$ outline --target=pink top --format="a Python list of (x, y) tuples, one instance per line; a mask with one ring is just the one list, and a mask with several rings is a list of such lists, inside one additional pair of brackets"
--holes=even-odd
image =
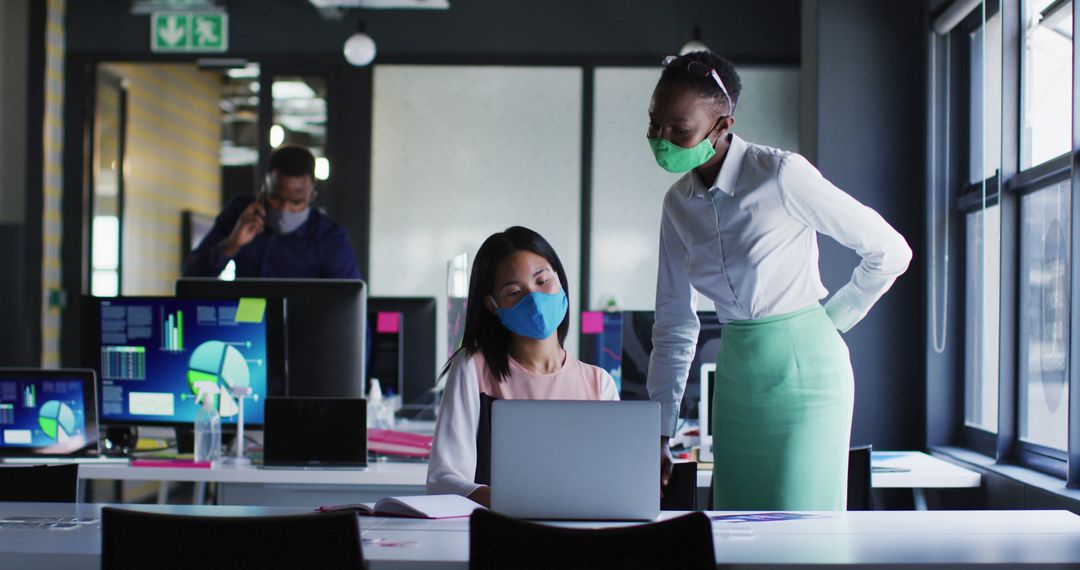
[(434, 494), (458, 494), (467, 496), (480, 486), (474, 482), (477, 460), (476, 440), (480, 419), (480, 394), (486, 394), (497, 399), (577, 400), (619, 400), (618, 392), (611, 376), (603, 369), (583, 363), (568, 354), (559, 370), (550, 374), (534, 374), (512, 359), (509, 359), (510, 374), (501, 382), (497, 381), (480, 352), (468, 356), (462, 351), (451, 362), (436, 424), (427, 476), (427, 492)]
[(606, 373), (600, 368), (585, 364), (567, 354), (562, 367), (553, 373), (541, 375), (531, 372), (511, 357), (508, 357), (510, 372), (508, 377), (499, 382), (493, 372), (489, 369), (482, 353), (478, 352), (471, 357), (477, 373), (479, 392), (497, 399), (570, 400), (600, 400), (605, 387)]

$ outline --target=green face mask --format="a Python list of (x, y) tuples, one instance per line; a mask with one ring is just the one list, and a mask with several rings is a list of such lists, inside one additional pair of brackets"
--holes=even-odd
[(707, 137), (694, 146), (689, 148), (682, 147), (660, 137), (651, 138), (647, 139), (657, 162), (659, 166), (670, 172), (677, 173), (687, 172), (703, 164), (715, 155), (714, 144)]

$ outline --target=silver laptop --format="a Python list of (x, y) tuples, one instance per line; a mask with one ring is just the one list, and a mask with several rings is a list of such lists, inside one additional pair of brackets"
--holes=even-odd
[(563, 520), (653, 520), (660, 512), (659, 449), (660, 410), (658, 402), (499, 400), (492, 405), (491, 497), (492, 511), (519, 518)]

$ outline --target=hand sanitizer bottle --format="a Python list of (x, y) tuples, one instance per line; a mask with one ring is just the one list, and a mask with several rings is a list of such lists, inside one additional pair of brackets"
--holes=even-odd
[(376, 428), (385, 429), (389, 427), (386, 423), (385, 419), (384, 404), (383, 396), (379, 380), (372, 378), (367, 400), (367, 426), (370, 428)]
[(195, 437), (194, 446), (195, 461), (213, 461), (217, 459), (220, 453), (221, 443), (221, 429), (220, 416), (214, 405), (214, 394), (208, 389), (200, 389), (196, 401), (202, 405), (195, 415), (194, 424)]

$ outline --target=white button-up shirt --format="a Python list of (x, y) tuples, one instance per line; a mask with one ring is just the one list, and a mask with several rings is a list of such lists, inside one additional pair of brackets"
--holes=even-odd
[(696, 314), (698, 292), (713, 301), (720, 322), (761, 318), (796, 311), (812, 305), (828, 295), (819, 275), (817, 232), (827, 235), (857, 252), (862, 259), (849, 282), (835, 293), (824, 306), (839, 331), (847, 331), (861, 319), (907, 267), (913, 255), (904, 238), (879, 215), (830, 183), (802, 155), (746, 142), (732, 134), (728, 152), (713, 185), (707, 189), (693, 170), (672, 185), (663, 202), (653, 344), (647, 381), (650, 397), (662, 405), (662, 434), (673, 436), (700, 326)]

